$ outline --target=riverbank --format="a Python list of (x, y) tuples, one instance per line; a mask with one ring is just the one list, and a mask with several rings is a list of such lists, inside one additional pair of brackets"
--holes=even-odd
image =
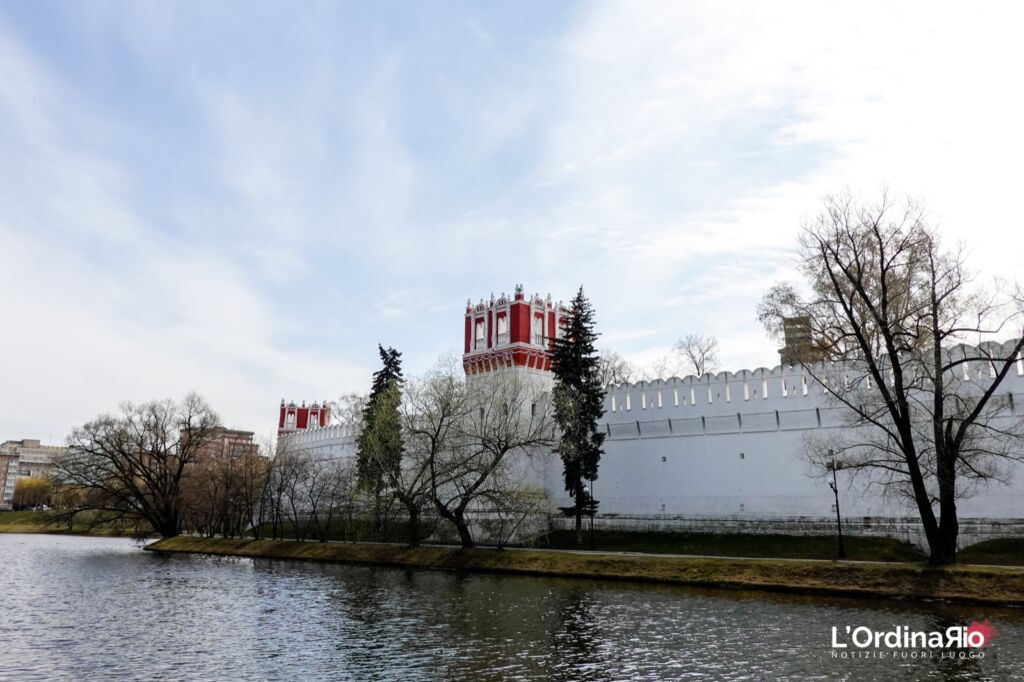
[[(606, 530), (593, 531), (594, 548), (603, 552), (620, 552), (776, 559), (807, 559), (828, 560), (835, 559), (837, 554), (837, 540), (835, 536), (722, 533), (701, 533)], [(913, 562), (926, 560), (926, 555), (910, 544), (896, 539), (881, 537), (849, 536), (844, 540), (847, 559), (858, 561)], [(575, 532), (568, 530), (554, 530), (535, 540), (537, 548), (569, 550), (578, 549)], [(590, 534), (584, 531), (584, 547), (590, 544)]]
[(396, 545), (328, 543), (184, 537), (180, 536), (149, 544), (145, 550), (168, 553), (191, 553), (258, 558), (287, 559), (416, 568), (635, 581), (722, 588), (825, 594), (860, 597), (923, 600), (937, 599), (960, 602), (1024, 607), (1024, 569), (964, 566), (935, 569), (919, 563), (876, 563), (629, 555), (563, 551), (474, 549), (469, 551), (446, 547), (410, 548)]
[(134, 526), (116, 523), (105, 523), (93, 525), (93, 517), (84, 513), (77, 516), (73, 523), (56, 518), (54, 513), (45, 511), (0, 511), (0, 533), (16, 533), (82, 535), (110, 537), (126, 537), (134, 535)]

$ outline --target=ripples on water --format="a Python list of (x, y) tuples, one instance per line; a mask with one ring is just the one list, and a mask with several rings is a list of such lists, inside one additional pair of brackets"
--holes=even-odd
[[(128, 540), (0, 534), (0, 608), (0, 679), (176, 679), (199, 680), (254, 679), (338, 679), (773, 680), (1024, 680), (1024, 613), (986, 608), (812, 599), (586, 581), (460, 574), (278, 561), (150, 554)], [(830, 626), (851, 624), (889, 630), (898, 623), (925, 630), (989, 617), (1001, 633), (983, 661), (833, 660), (829, 654)]]

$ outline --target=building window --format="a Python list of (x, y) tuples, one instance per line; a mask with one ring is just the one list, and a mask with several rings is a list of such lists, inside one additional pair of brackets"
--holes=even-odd
[(745, 454), (744, 452), (740, 452), (739, 454), (739, 458), (742, 460), (745, 459)]
[(543, 342), (543, 319), (540, 315), (533, 318), (532, 337), (532, 343), (535, 345), (541, 345)]
[(508, 342), (508, 319), (506, 314), (499, 314), (496, 320), (496, 330), (499, 344)]
[(485, 322), (483, 318), (476, 320), (475, 327), (475, 348), (479, 348), (484, 345), (485, 333)]

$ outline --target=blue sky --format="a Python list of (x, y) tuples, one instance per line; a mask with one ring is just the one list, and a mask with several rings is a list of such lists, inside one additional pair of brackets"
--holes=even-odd
[(0, 2), (0, 438), (62, 439), (70, 428), (126, 401), (202, 392), (231, 426), (269, 433), (281, 398), (314, 400), (367, 389), (379, 341), (404, 351), (409, 373), (425, 370), (441, 353), (459, 350), (464, 301), (510, 290), (517, 284), (567, 300), (582, 283), (595, 303), (605, 344), (639, 363), (652, 362), (688, 331), (718, 335), (725, 369), (772, 365), (777, 356), (755, 320), (755, 303), (771, 282), (792, 277), (795, 234), (829, 191), (890, 189), (922, 198), (950, 240), (965, 239), (979, 275), (1015, 275), (1023, 260), (1017, 206), (1024, 106), (1016, 82), (1023, 62), (1012, 4), (967, 14), (963, 5), (784, 3), (290, 3)]

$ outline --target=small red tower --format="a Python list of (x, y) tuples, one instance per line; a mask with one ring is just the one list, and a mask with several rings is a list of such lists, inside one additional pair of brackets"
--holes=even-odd
[(280, 405), (278, 436), (297, 431), (302, 431), (327, 427), (330, 422), (330, 409), (326, 400), (322, 404), (314, 402), (307, 407), (304, 401), (298, 406), (293, 402), (286, 403), (283, 398)]
[(561, 324), (568, 311), (562, 303), (553, 304), (550, 294), (545, 299), (535, 294), (527, 300), (521, 284), (516, 286), (513, 298), (509, 299), (504, 293), (496, 299), (492, 293), (489, 301), (480, 300), (475, 306), (468, 300), (466, 308), (463, 366), (468, 376), (505, 368), (520, 368), (548, 375), (551, 368), (550, 348), (551, 340), (561, 333)]

